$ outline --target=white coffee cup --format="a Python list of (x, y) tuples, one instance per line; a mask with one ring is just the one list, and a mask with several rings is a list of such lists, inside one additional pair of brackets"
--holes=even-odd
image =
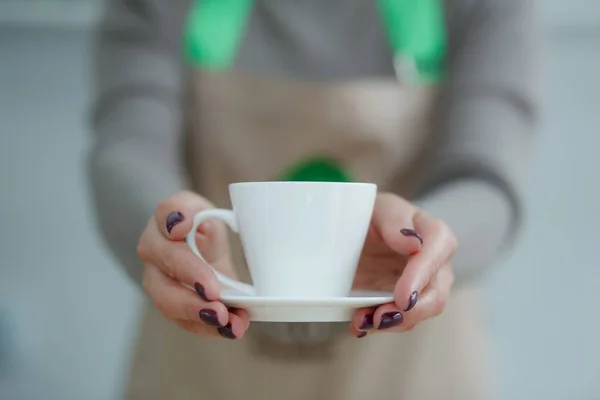
[(248, 294), (261, 296), (295, 298), (340, 297), (349, 295), (370, 222), (376, 197), (377, 185), (368, 183), (311, 182), (248, 182), (229, 184), (229, 189), (233, 210), (211, 209), (195, 214), (193, 226), (186, 239), (193, 252), (204, 261), (197, 247), (195, 239), (197, 229), (200, 224), (211, 219), (223, 220), (232, 230), (239, 233), (251, 276), (255, 286), (234, 280), (213, 269), (218, 278), (223, 285)]

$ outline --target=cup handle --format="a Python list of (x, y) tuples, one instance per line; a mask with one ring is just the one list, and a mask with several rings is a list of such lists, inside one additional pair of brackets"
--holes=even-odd
[(225, 209), (209, 209), (197, 213), (194, 217), (192, 228), (186, 237), (186, 241), (193, 253), (197, 256), (207, 265), (211, 268), (219, 280), (223, 285), (249, 295), (255, 295), (256, 293), (255, 288), (248, 284), (230, 278), (218, 271), (209, 264), (206, 261), (198, 249), (195, 238), (197, 230), (200, 224), (210, 219), (217, 219), (226, 223), (234, 232), (238, 233), (237, 219), (235, 215), (234, 211)]

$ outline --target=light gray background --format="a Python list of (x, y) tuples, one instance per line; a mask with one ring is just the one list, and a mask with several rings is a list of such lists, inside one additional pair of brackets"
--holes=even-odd
[[(89, 104), (89, 32), (85, 29), (97, 16), (95, 1), (83, 2), (78, 11), (66, 18), (60, 9), (30, 13), (17, 6), (28, 2), (0, 1), (0, 398), (8, 400), (105, 400), (119, 399), (132, 346), (141, 298), (100, 245), (90, 210), (82, 164), (89, 137), (86, 121)], [(596, 0), (561, 1), (545, 1), (546, 26), (544, 120), (527, 194), (528, 218), (520, 243), (511, 256), (501, 263), (481, 286), (491, 333), (490, 345), (497, 361), (497, 399), (591, 400), (600, 398), (600, 324), (598, 315), (600, 270), (597, 252), (600, 217), (600, 182), (594, 174), (600, 172), (600, 101), (600, 3)]]

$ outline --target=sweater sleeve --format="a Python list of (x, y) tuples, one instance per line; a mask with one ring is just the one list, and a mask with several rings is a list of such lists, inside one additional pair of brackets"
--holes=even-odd
[(158, 203), (178, 190), (189, 187), (182, 162), (181, 145), (183, 125), (182, 100), (183, 94), (180, 58), (180, 40), (183, 20), (190, 2), (179, 0), (111, 0), (97, 36), (95, 47), (94, 74), (95, 96), (93, 123), (94, 139), (88, 159), (88, 170), (91, 181), (93, 201), (101, 232), (110, 249), (135, 282), (140, 282), (142, 269), (136, 250), (139, 237)]
[(537, 60), (538, 46), (534, 0), (463, 0), (458, 2), (448, 2), (449, 35), (448, 78), (443, 99), (437, 143), (417, 200), (422, 207), (448, 223), (457, 235), (460, 245), (454, 260), (455, 272), (460, 280), (472, 278), (492, 262), (499, 251), (515, 233), (521, 219), (521, 196), (524, 173), (531, 153), (537, 119)]

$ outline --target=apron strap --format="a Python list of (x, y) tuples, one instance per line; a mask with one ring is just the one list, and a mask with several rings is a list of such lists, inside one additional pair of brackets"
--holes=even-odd
[[(438, 84), (443, 78), (447, 43), (444, 16), (443, 0), (377, 0), (377, 6), (383, 26), (394, 54), (394, 65), (397, 77), (402, 83), (416, 85)], [(208, 69), (227, 69), (233, 64), (250, 16), (254, 0), (195, 0), (189, 13), (183, 36), (185, 57), (191, 65)]]
[(378, 0), (377, 3), (381, 19), (394, 54), (394, 65), (397, 77), (401, 82), (414, 85), (433, 84), (439, 83), (443, 79), (447, 46), (444, 5), (442, 0)]
[(183, 34), (183, 46), (185, 59), (193, 66), (216, 70), (227, 69), (233, 64), (253, 5), (253, 0), (195, 0), (188, 15)]

